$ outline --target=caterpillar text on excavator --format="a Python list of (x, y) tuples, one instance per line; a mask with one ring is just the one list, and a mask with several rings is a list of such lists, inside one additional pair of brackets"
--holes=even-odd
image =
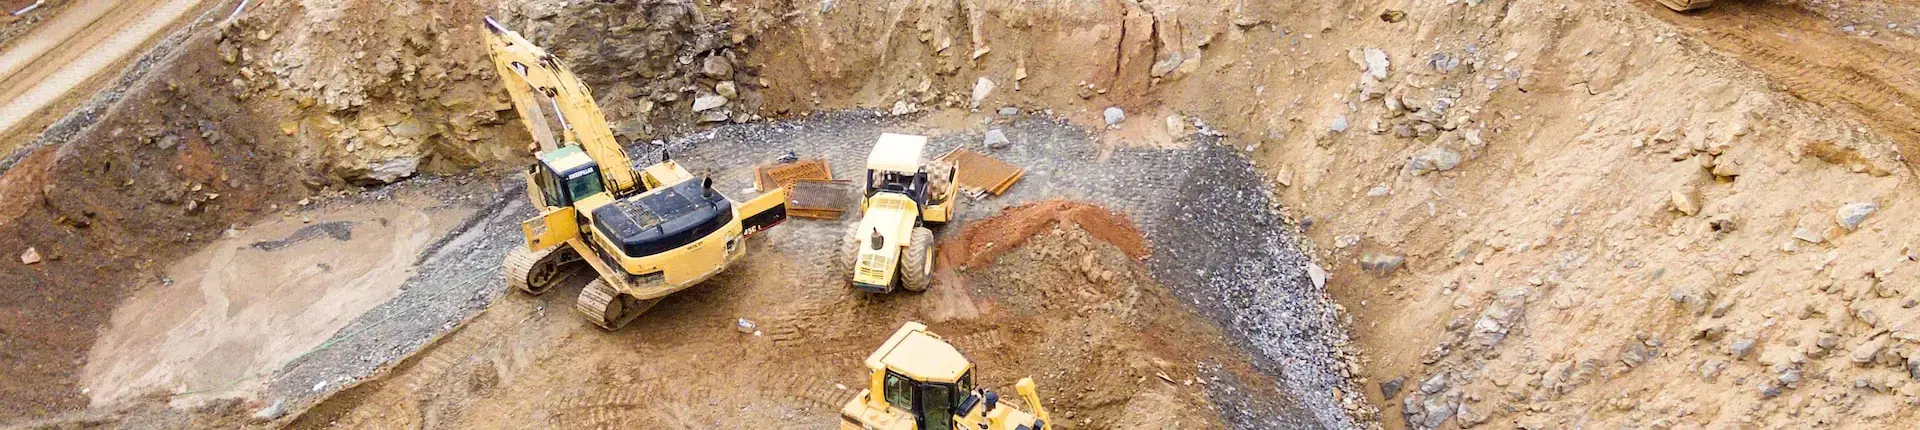
[(527, 246), (510, 251), (503, 264), (507, 283), (531, 294), (540, 294), (577, 272), (578, 263), (586, 263), (598, 277), (585, 286), (576, 301), (576, 309), (590, 321), (607, 331), (619, 329), (666, 296), (697, 284), (722, 271), (746, 254), (745, 238), (785, 221), (785, 191), (777, 189), (741, 203), (715, 190), (711, 178), (694, 175), (663, 153), (659, 162), (637, 170), (615, 137), (585, 84), (552, 55), (489, 17), (485, 19), (487, 48), (514, 105), (534, 141), (530, 146), (537, 160), (525, 171), (528, 197), (540, 215), (521, 223)]

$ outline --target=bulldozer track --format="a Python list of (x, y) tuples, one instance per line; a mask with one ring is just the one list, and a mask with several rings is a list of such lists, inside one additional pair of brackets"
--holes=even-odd
[[(1920, 57), (1920, 46), (1903, 45), (1903, 41), (1880, 41), (1843, 34), (1795, 6), (1745, 2), (1721, 5), (1705, 13), (1693, 15), (1662, 13), (1654, 14), (1676, 24), (1700, 29), (1697, 35), (1710, 46), (1728, 54), (1765, 75), (1790, 95), (1836, 111), (1879, 131), (1897, 143), (1905, 154), (1920, 154)], [(1909, 163), (1920, 162), (1910, 156)]]
[[(689, 383), (695, 381), (738, 379), (738, 375), (723, 375), (708, 367), (690, 373), (652, 372), (660, 375), (627, 383), (595, 385), (582, 389), (582, 396), (565, 396), (550, 408), (552, 414), (549, 419), (554, 428), (633, 428), (635, 423), (648, 422), (655, 424), (685, 421), (691, 417), (673, 415), (684, 406), (698, 402), (726, 402), (730, 393), (719, 391), (708, 385)], [(593, 375), (588, 378), (605, 378), (605, 375)], [(590, 380), (579, 383), (594, 383)]]
[[(837, 408), (859, 391), (863, 382), (857, 377), (864, 368), (863, 360), (870, 351), (855, 349), (841, 351), (818, 355), (796, 362), (796, 366), (807, 371), (783, 371), (783, 377), (773, 380), (767, 391), (777, 393), (790, 406), (799, 407)], [(852, 379), (837, 381), (819, 376), (823, 374), (849, 374)]]

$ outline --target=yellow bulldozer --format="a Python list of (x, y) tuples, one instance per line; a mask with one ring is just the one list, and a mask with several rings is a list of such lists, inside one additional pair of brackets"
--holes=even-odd
[(739, 203), (714, 190), (711, 178), (694, 175), (662, 152), (661, 161), (638, 170), (616, 139), (586, 85), (552, 55), (489, 17), (485, 19), (486, 45), (514, 105), (534, 141), (529, 145), (537, 160), (524, 171), (529, 199), (539, 215), (521, 223), (527, 246), (510, 251), (503, 264), (507, 283), (528, 293), (539, 295), (578, 271), (578, 263), (586, 263), (598, 277), (585, 286), (576, 300), (576, 309), (595, 325), (607, 330), (617, 330), (669, 294), (691, 287), (722, 271), (746, 253), (744, 238), (785, 221), (785, 191), (776, 190)]
[(919, 322), (907, 322), (864, 361), (870, 372), (868, 386), (841, 408), (841, 430), (1050, 430), (1050, 415), (1040, 404), (1035, 384), (1031, 378), (1021, 378), (1015, 385), (1016, 392), (1032, 413), (1001, 404), (997, 393), (976, 387), (973, 363), (952, 346)]
[(943, 224), (951, 219), (957, 207), (958, 188), (953, 182), (957, 175), (957, 167), (948, 163), (927, 163), (923, 155), (928, 139), (924, 136), (883, 133), (869, 154), (861, 203), (861, 219), (850, 228), (843, 240), (842, 267), (851, 269), (851, 283), (857, 290), (882, 294), (892, 292), (896, 286), (912, 291), (923, 291), (931, 284), (936, 240), (929, 226)]

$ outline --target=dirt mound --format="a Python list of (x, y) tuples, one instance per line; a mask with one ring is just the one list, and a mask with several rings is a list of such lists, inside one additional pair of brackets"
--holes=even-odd
[(968, 223), (958, 236), (943, 241), (940, 246), (940, 268), (973, 268), (987, 264), (1006, 252), (1020, 247), (1036, 235), (1047, 232), (1064, 223), (1074, 225), (1101, 241), (1112, 244), (1136, 260), (1146, 258), (1150, 252), (1143, 236), (1130, 220), (1109, 210), (1087, 203), (1056, 200), (1026, 204), (1005, 209), (999, 214), (981, 221)]

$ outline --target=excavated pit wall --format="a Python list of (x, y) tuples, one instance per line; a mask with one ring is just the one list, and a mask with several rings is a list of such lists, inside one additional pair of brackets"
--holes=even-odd
[[(1333, 398), (1334, 392), (1357, 396), (1347, 362), (1348, 333), (1323, 290), (1309, 282), (1305, 267), (1312, 262), (1301, 250), (1293, 228), (1270, 210), (1273, 200), (1251, 164), (1215, 139), (1201, 137), (1182, 149), (1102, 149), (1086, 130), (1052, 119), (1025, 116), (1000, 126), (1015, 145), (991, 154), (1028, 170), (1025, 177), (1002, 196), (964, 201), (956, 226), (991, 216), (1005, 208), (1046, 199), (1070, 199), (1099, 204), (1132, 218), (1143, 230), (1154, 251), (1145, 263), (1156, 280), (1224, 329), (1263, 372), (1276, 376), (1290, 399), (1249, 398), (1230, 376), (1208, 386), (1225, 420), (1237, 428), (1358, 428), (1349, 410), (1361, 400)], [(405, 358), (501, 296), (496, 262), (509, 246), (519, 246), (514, 222), (529, 214), (516, 189), (506, 185), (497, 196), (502, 202), (430, 257), (400, 297), (357, 320), (323, 348), (275, 376), (272, 395), (303, 405), (374, 374), (381, 366)], [(654, 161), (663, 147), (692, 171), (713, 175), (718, 189), (732, 193), (751, 187), (753, 166), (792, 151), (803, 157), (829, 159), (838, 178), (857, 178), (873, 139), (881, 132), (931, 133), (930, 155), (962, 145), (980, 150), (981, 132), (930, 132), (904, 121), (867, 112), (840, 112), (791, 121), (729, 125), (665, 142), (629, 148), (640, 164)], [(768, 235), (771, 249), (816, 260), (826, 268), (845, 223), (796, 220)], [(805, 274), (824, 283), (832, 274), (821, 272)]]

